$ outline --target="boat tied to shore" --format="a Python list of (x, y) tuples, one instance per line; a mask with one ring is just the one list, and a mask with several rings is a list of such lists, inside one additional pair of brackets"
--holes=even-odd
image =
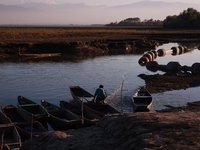
[(70, 91), (74, 101), (79, 107), (83, 107), (82, 108), (92, 112), (100, 116), (101, 117), (108, 115), (115, 115), (120, 113), (119, 111), (109, 105), (110, 104), (104, 103), (95, 103), (93, 100), (94, 96), (90, 93), (79, 86), (69, 86)]
[(42, 125), (44, 125), (47, 130), (48, 128), (47, 122), (49, 115), (49, 114), (42, 106), (31, 100), (22, 96), (18, 96), (18, 103), (17, 105), (19, 109), (20, 109), (30, 116), (42, 123)]
[(34, 137), (37, 137), (45, 132), (47, 132), (47, 129), (38, 121), (37, 121), (33, 118), (18, 108), (13, 105), (9, 104), (3, 104), (5, 105), (1, 105), (2, 112), (8, 117), (15, 126), (16, 127), (18, 131), (22, 141), (24, 141), (30, 139)]
[(77, 107), (77, 105), (73, 102), (68, 102), (63, 100), (61, 101), (60, 102), (60, 107), (61, 107), (69, 111), (70, 111), (75, 114), (81, 119), (83, 119), (82, 121), (84, 124), (84, 126), (88, 126), (93, 125), (97, 123), (101, 117), (91, 111), (87, 110), (83, 110), (83, 113), (80, 108), (81, 107)]
[(143, 85), (142, 87), (138, 88), (134, 95), (133, 94), (132, 100), (134, 111), (134, 112), (143, 111), (150, 111), (152, 108), (152, 97), (151, 95)]
[(48, 122), (54, 130), (63, 130), (74, 129), (82, 127), (81, 120), (80, 118), (73, 113), (65, 109), (55, 105), (51, 103), (46, 101), (47, 100), (41, 100), (41, 104), (44, 108), (50, 115), (50, 116), (47, 121), (49, 121)]
[(16, 149), (21, 147), (22, 141), (21, 143), (21, 138), (16, 128), (9, 118), (1, 111), (0, 112), (0, 133), (1, 137), (0, 144), (1, 149)]

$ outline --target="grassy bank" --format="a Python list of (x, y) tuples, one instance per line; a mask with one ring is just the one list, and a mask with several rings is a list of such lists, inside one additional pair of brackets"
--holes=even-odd
[(58, 42), (85, 41), (97, 40), (112, 39), (136, 39), (144, 37), (159, 38), (164, 38), (164, 37), (168, 38), (172, 37), (187, 38), (185, 37), (192, 38), (198, 38), (200, 34), (200, 30), (176, 30), (170, 29), (172, 30), (166, 30), (162, 28), (152, 27), (152, 28), (130, 27), (0, 27), (0, 38), (1, 38), (0, 42), (6, 43), (9, 42), (15, 43), (16, 42), (26, 43), (29, 42), (35, 43), (40, 42)]

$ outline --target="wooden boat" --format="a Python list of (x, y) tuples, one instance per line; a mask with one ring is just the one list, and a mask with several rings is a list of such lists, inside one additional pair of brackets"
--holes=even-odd
[(48, 122), (52, 127), (55, 130), (65, 130), (69, 129), (78, 128), (82, 127), (81, 120), (80, 118), (71, 112), (65, 109), (48, 102), (44, 100), (41, 100), (41, 104), (50, 115), (49, 119), (48, 117)]
[(70, 91), (73, 98), (76, 103), (79, 104), (83, 102), (81, 101), (86, 102), (92, 102), (92, 100), (94, 96), (95, 95), (93, 95), (85, 90), (79, 86), (69, 86)]
[(32, 117), (31, 117), (21, 110), (13, 105), (8, 105), (5, 104), (1, 105), (2, 112), (14, 123), (14, 124), (18, 122), (32, 122)]
[(61, 53), (47, 53), (35, 54), (31, 53), (33, 54), (29, 53), (31, 54), (26, 53), (25, 55), (25, 53), (21, 54), (19, 49), (19, 56), (28, 57), (38, 58), (51, 57), (56, 57), (61, 56)]
[(88, 112), (88, 110), (84, 110), (82, 111), (80, 107), (79, 107), (75, 104), (71, 102), (71, 103), (66, 101), (62, 101), (64, 100), (60, 101), (60, 107), (72, 112), (73, 113), (77, 115), (80, 119), (84, 119), (81, 121), (83, 121), (85, 126), (88, 126), (93, 125), (97, 123), (101, 117), (98, 115), (92, 112)]
[(70, 90), (72, 96), (74, 101), (75, 101), (77, 105), (82, 106), (83, 104), (83, 108), (87, 109), (88, 110), (93, 112), (102, 117), (106, 115), (113, 114), (119, 114), (119, 110), (118, 112), (116, 109), (105, 103), (104, 104), (96, 103), (92, 101), (93, 97), (93, 95), (82, 88), (78, 86), (69, 86)]
[(0, 135), (1, 140), (0, 141), (0, 145), (3, 146), (3, 144), (5, 149), (6, 147), (10, 149), (19, 148), (21, 147), (21, 139), (19, 134), (16, 128), (12, 122), (11, 122), (9, 118), (4, 115), (6, 114), (3, 114), (0, 110), (0, 133), (1, 137)]
[(28, 140), (29, 139), (33, 137), (36, 137), (43, 133), (47, 131), (47, 130), (41, 123), (37, 121), (27, 114), (18, 108), (13, 105), (1, 105), (2, 112), (7, 116), (16, 127), (20, 135), (22, 141)]
[(47, 120), (49, 116), (48, 112), (40, 105), (33, 101), (22, 96), (18, 96), (18, 108), (20, 109), (29, 115), (29, 116), (34, 117), (34, 119), (38, 120), (41, 124), (42, 122), (43, 127), (44, 125), (46, 129), (48, 129)]
[(140, 87), (136, 92), (132, 98), (132, 101), (134, 109), (135, 112), (140, 111), (150, 111), (152, 108), (152, 98), (151, 94), (147, 91), (145, 87), (143, 86), (144, 87)]

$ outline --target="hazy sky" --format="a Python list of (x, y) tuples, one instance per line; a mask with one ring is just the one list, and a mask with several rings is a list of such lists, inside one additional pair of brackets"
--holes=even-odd
[[(57, 4), (76, 3), (83, 3), (87, 5), (93, 6), (98, 5), (104, 5), (111, 6), (129, 4), (142, 1), (153, 1), (176, 2), (183, 2), (187, 4), (181, 4), (178, 5), (172, 4), (164, 6), (159, 3), (157, 3), (160, 7), (155, 6), (155, 3), (148, 3), (148, 5), (140, 5), (136, 8), (132, 9), (132, 7), (119, 7), (115, 8), (111, 7), (86, 7), (82, 6), (81, 8), (73, 6), (69, 8), (65, 6), (51, 7), (45, 7), (41, 5), (36, 6), (30, 9), (28, 6), (24, 6), (24, 8), (19, 10), (19, 7), (4, 7), (7, 9), (0, 9), (0, 24), (104, 24), (117, 21), (118, 22), (124, 19), (131, 17), (138, 17), (142, 20), (152, 18), (158, 20), (164, 20), (167, 16), (172, 15), (176, 15), (190, 7), (200, 10), (200, 0), (0, 0), (0, 4), (11, 5), (21, 4), (30, 2), (35, 3)], [(188, 4), (189, 3), (195, 3), (193, 4)], [(44, 10), (41, 8), (45, 8)]]
[[(106, 6), (119, 5), (132, 3), (136, 2), (141, 1), (143, 0), (0, 0), (0, 4), (18, 4), (28, 2), (41, 2), (50, 4), (54, 4), (71, 3), (83, 3), (89, 5), (108, 5)], [(192, 3), (196, 3), (200, 4), (200, 0), (154, 0), (152, 1), (157, 1), (174, 2), (179, 2)], [(148, 0), (150, 1), (152, 0)]]

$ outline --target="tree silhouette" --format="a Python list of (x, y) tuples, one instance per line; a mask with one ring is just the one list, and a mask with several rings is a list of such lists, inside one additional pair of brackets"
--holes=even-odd
[(196, 10), (192, 8), (187, 8), (189, 9), (185, 10), (177, 16), (176, 15), (172, 16), (167, 16), (163, 23), (163, 26), (166, 28), (188, 28), (193, 29), (200, 28), (200, 13)]

